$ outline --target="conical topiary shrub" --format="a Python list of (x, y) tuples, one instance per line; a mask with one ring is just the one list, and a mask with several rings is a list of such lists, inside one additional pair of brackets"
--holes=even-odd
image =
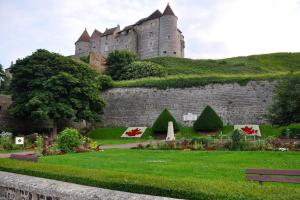
[(174, 131), (178, 131), (179, 130), (179, 126), (175, 119), (167, 109), (164, 109), (162, 113), (159, 116), (154, 123), (152, 127), (153, 132), (156, 133), (163, 133), (167, 132), (168, 128), (168, 122), (171, 121), (173, 122)]
[(198, 117), (193, 126), (194, 130), (199, 131), (214, 131), (222, 128), (223, 127), (223, 123), (221, 119), (218, 115), (210, 106), (206, 106), (206, 107), (202, 112), (200, 116)]

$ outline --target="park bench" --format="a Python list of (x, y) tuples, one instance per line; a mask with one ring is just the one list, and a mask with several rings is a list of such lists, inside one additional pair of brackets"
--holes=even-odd
[(261, 186), (263, 183), (264, 182), (271, 182), (290, 183), (300, 183), (300, 170), (281, 170), (263, 169), (246, 169), (246, 179), (250, 181), (258, 181)]
[(11, 154), (10, 157), (11, 159), (20, 160), (26, 161), (37, 162), (38, 160), (38, 156), (37, 156), (33, 154)]

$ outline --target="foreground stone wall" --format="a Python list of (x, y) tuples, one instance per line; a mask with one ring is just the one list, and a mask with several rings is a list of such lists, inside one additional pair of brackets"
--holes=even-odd
[(92, 187), (69, 183), (42, 178), (40, 178), (23, 175), (5, 172), (0, 171), (0, 200), (94, 200), (98, 199), (105, 200), (107, 199), (112, 200), (134, 200), (138, 199), (143, 200), (171, 200), (171, 198), (162, 197), (146, 195), (130, 193)]
[(206, 105), (211, 105), (222, 118), (225, 124), (262, 124), (267, 122), (264, 116), (267, 111), (267, 107), (271, 104), (275, 86), (275, 82), (261, 81), (251, 81), (245, 86), (241, 86), (237, 83), (225, 84), (212, 84), (201, 87), (188, 88), (182, 89), (169, 89), (165, 90), (141, 88), (118, 88), (112, 89), (104, 93), (103, 96), (107, 104), (103, 118), (101, 123), (97, 124), (99, 126), (114, 127), (127, 126), (151, 126), (154, 121), (164, 108), (168, 108), (177, 120), (183, 124), (183, 115), (190, 113), (199, 115)]

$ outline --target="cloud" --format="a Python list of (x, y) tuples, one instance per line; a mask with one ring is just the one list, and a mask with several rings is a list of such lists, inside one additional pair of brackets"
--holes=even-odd
[[(185, 36), (186, 44), (186, 56), (196, 58), (221, 58), (225, 57), (283, 51), (300, 51), (300, 26), (298, 26), (300, 18), (300, 0), (294, 0), (179, 0), (171, 0), (170, 3), (179, 19), (178, 24)], [(163, 10), (168, 1), (154, 0), (62, 0), (28, 0), (24, 1), (14, 0), (0, 0), (0, 38), (2, 39), (0, 47), (0, 63), (7, 67), (11, 60), (24, 57), (39, 48), (43, 48), (66, 55), (74, 54), (74, 44), (86, 26), (90, 34), (96, 28), (101, 31), (119, 24), (123, 27), (133, 23), (142, 18), (147, 16), (157, 9)]]

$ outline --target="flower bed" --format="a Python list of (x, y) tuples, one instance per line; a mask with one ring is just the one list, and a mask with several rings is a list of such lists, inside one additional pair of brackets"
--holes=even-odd
[(121, 137), (126, 138), (140, 138), (143, 134), (146, 131), (147, 127), (129, 127), (122, 135)]

